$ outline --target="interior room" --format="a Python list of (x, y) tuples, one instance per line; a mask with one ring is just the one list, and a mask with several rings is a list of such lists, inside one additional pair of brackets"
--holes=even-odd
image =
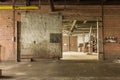
[(120, 0), (0, 0), (0, 80), (120, 80)]
[(73, 21), (64, 21), (63, 24), (64, 28), (63, 26), (63, 38), (62, 36), (63, 40), (62, 39), (63, 43), (62, 41), (63, 46), (62, 44), (63, 52), (63, 58), (61, 59), (66, 60), (98, 60), (99, 46), (98, 39), (99, 39), (98, 35), (99, 37), (99, 30), (97, 29), (98, 27), (99, 26), (97, 21), (86, 21), (88, 20), (80, 21), (75, 20)]

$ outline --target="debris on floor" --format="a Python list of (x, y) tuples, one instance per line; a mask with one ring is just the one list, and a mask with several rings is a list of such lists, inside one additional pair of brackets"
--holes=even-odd
[(120, 63), (120, 57), (119, 57), (112, 62), (116, 63)]

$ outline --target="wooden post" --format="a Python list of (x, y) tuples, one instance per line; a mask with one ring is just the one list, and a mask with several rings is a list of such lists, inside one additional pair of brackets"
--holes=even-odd
[(41, 0), (39, 0), (39, 9), (41, 9)]
[(0, 76), (2, 76), (2, 69), (0, 69)]
[(21, 22), (17, 21), (16, 26), (16, 61), (19, 62), (20, 62), (20, 58), (21, 60), (20, 56), (21, 58), (20, 53), (21, 46), (20, 48), (21, 45), (20, 44), (20, 39), (21, 35), (20, 37), (21, 33)]
[(64, 0), (64, 11), (66, 8), (66, 0)]
[(97, 20), (97, 53), (99, 53), (99, 25)]
[(89, 54), (91, 55), (93, 52), (93, 43), (91, 42), (88, 44), (90, 45), (89, 48)]
[(75, 29), (75, 27), (77, 20), (74, 20), (70, 29), (70, 33), (74, 31), (73, 30)]
[(86, 49), (85, 44), (85, 35), (84, 31), (82, 36), (83, 42), (83, 51), (85, 54)]
[(89, 38), (90, 38), (89, 43), (89, 49), (88, 54), (92, 54), (93, 50), (92, 51), (93, 47), (93, 44), (91, 39), (92, 27), (91, 25), (90, 29)]
[(69, 41), (68, 47), (68, 51), (70, 51), (70, 35), (67, 37), (69, 37), (68, 41)]
[(49, 0), (50, 7), (51, 11), (54, 11), (55, 10), (54, 5), (54, 1), (53, 0)]

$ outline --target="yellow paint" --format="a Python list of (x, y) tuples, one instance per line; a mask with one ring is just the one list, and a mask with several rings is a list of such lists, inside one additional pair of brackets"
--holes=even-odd
[[(37, 6), (15, 6), (15, 9), (18, 10), (36, 10), (40, 8)], [(13, 6), (0, 6), (0, 10), (12, 10), (13, 8)]]
[(13, 8), (13, 6), (0, 6), (0, 10), (12, 10)]
[(16, 6), (15, 9), (20, 10), (29, 10), (27, 9), (31, 10), (35, 9), (39, 9), (39, 7), (37, 6)]

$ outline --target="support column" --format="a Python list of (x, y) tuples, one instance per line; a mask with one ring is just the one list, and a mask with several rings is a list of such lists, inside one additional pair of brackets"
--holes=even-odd
[(69, 41), (68, 47), (68, 51), (70, 51), (70, 35), (67, 37), (69, 37), (68, 41)]
[(50, 7), (51, 11), (54, 11), (55, 10), (54, 5), (54, 1), (53, 0), (49, 0)]
[(86, 52), (85, 41), (85, 35), (84, 31), (82, 36), (83, 42), (83, 52), (85, 53)]
[(99, 24), (97, 20), (97, 52), (99, 55)]
[(104, 45), (104, 0), (101, 0), (101, 14), (102, 18), (101, 16), (102, 20), (102, 25), (101, 30), (102, 34), (101, 43), (101, 51), (99, 53), (99, 59), (101, 60), (105, 60)]

